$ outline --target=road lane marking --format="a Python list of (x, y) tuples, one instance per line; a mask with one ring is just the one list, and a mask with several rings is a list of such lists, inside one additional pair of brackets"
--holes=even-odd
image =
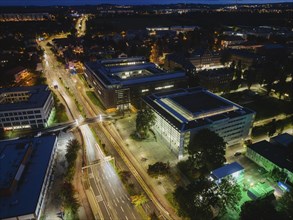
[(129, 217), (125, 216), (126, 220), (128, 220), (128, 218)]
[(124, 213), (124, 210), (122, 206), (120, 206), (121, 209)]

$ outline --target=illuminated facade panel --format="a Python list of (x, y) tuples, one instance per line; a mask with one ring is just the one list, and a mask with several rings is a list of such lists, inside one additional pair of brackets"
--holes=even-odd
[(95, 62), (89, 62), (85, 64), (86, 70), (85, 77), (88, 82), (94, 89), (98, 97), (106, 109), (115, 108), (122, 110), (129, 107), (130, 104), (138, 105), (141, 96), (147, 95), (153, 92), (165, 91), (176, 88), (181, 88), (186, 87), (187, 83), (186, 73), (182, 72), (174, 72), (170, 73), (166, 72), (156, 65), (156, 64), (148, 62), (142, 57), (134, 57), (130, 58), (122, 58), (103, 60), (99, 60)]
[(48, 120), (54, 106), (54, 102), (52, 94), (48, 86), (34, 86), (32, 87), (16, 87), (10, 88), (0, 89), (0, 127), (6, 130), (14, 129), (31, 128), (40, 128), (48, 126)]
[(179, 89), (166, 92), (156, 93), (143, 98), (144, 102), (154, 111), (156, 118), (154, 128), (173, 152), (177, 154), (180, 160), (183, 156), (189, 143), (193, 138), (194, 134), (200, 130), (206, 128), (216, 132), (220, 136), (224, 139), (228, 146), (236, 144), (248, 138), (250, 134), (253, 121), (255, 116), (255, 112), (234, 103), (216, 95), (201, 87), (195, 87), (197, 88)]
[(293, 183), (293, 162), (290, 156), (290, 152), (293, 151), (289, 149), (290, 145), (293, 141), (293, 136), (285, 133), (272, 138), (271, 138), (270, 142), (266, 141), (266, 140), (255, 143), (247, 147), (246, 156), (257, 164), (262, 167), (266, 170), (270, 172), (276, 168), (286, 173), (289, 181)]

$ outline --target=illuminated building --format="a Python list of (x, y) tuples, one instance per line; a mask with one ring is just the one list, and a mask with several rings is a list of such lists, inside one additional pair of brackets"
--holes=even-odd
[(292, 154), (292, 150), (289, 149), (291, 143), (293, 143), (293, 136), (288, 134), (289, 133), (285, 133), (272, 138), (271, 138), (270, 142), (266, 141), (266, 140), (255, 143), (247, 147), (246, 156), (257, 164), (262, 167), (269, 172), (276, 168), (282, 171), (287, 174), (288, 180), (293, 183), (293, 167)]
[(55, 155), (57, 144), (57, 140), (56, 136), (46, 136), (44, 137), (28, 138), (4, 141), (0, 141), (0, 219), (40, 219), (43, 210), (47, 192), (50, 185), (50, 181), (53, 168)]
[(176, 72), (168, 73), (159, 68), (156, 64), (147, 61), (141, 57), (134, 57), (130, 58), (119, 58), (115, 59), (99, 60), (95, 62), (91, 62), (85, 63), (86, 73), (85, 71), (85, 76), (90, 85), (94, 88), (97, 95), (106, 109), (115, 108), (122, 110), (130, 108), (130, 104), (137, 105), (140, 99), (140, 97), (154, 92), (170, 90), (171, 89), (185, 87), (187, 83), (186, 74), (183, 72)]
[(233, 163), (225, 165), (222, 167), (216, 169), (211, 172), (211, 177), (217, 184), (221, 183), (221, 180), (228, 177), (232, 177), (236, 180), (238, 181), (242, 179), (240, 178), (243, 178), (244, 169), (239, 163), (235, 162), (233, 162)]
[(202, 129), (209, 129), (215, 132), (224, 139), (228, 146), (238, 143), (246, 139), (250, 134), (253, 121), (255, 116), (255, 112), (234, 103), (216, 95), (201, 87), (195, 87), (197, 88), (179, 89), (167, 92), (156, 93), (143, 98), (144, 102), (154, 111), (156, 117), (156, 121), (153, 127), (155, 131), (160, 135), (157, 135), (166, 142), (168, 146), (178, 157), (180, 159), (184, 156), (184, 152), (195, 133)]
[(4, 88), (0, 89), (0, 128), (4, 128), (6, 130), (12, 129), (33, 128), (39, 128), (46, 127), (49, 118), (51, 113), (54, 106), (54, 102), (52, 94), (50, 89), (44, 85), (39, 86), (27, 87), (18, 87)]

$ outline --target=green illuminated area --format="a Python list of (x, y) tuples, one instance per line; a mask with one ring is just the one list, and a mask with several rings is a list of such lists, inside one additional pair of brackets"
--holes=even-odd
[(46, 127), (49, 127), (53, 125), (54, 124), (54, 120), (56, 116), (56, 111), (55, 107), (54, 107), (51, 112), (48, 118), (46, 125)]

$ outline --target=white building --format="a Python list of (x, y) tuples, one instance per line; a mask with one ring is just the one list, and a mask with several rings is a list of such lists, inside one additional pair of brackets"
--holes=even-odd
[(174, 90), (169, 92), (156, 93), (143, 98), (144, 102), (154, 111), (156, 118), (154, 129), (167, 144), (172, 151), (177, 154), (180, 160), (184, 156), (184, 152), (190, 141), (195, 133), (204, 128), (214, 131), (225, 140), (228, 146), (244, 141), (250, 134), (253, 121), (256, 113), (252, 111), (214, 94), (201, 87), (197, 87), (195, 88)]
[(42, 85), (43, 86), (23, 87), (18, 87), (6, 88), (0, 89), (0, 128), (7, 130), (13, 129), (32, 128), (46, 127), (48, 125), (48, 121), (54, 106), (54, 102), (52, 94), (48, 86)]
[(24, 220), (31, 219), (40, 219), (46, 199), (47, 192), (50, 187), (50, 181), (54, 163), (57, 144), (57, 137), (53, 135), (49, 136), (2, 141), (0, 143), (0, 219), (9, 220), (20, 219)]

